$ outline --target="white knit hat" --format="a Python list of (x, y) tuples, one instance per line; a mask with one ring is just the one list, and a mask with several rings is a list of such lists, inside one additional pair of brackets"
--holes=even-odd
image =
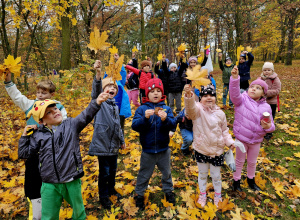
[(267, 68), (272, 69), (274, 72), (274, 66), (272, 62), (265, 62), (262, 68), (262, 70), (266, 69)]
[(171, 63), (169, 66), (169, 69), (173, 68), (171, 67), (176, 67), (177, 70), (177, 65), (175, 63)]

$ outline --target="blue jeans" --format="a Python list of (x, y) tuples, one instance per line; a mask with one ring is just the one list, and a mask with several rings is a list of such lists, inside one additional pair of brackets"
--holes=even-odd
[(183, 139), (183, 143), (181, 147), (182, 152), (183, 151), (188, 150), (190, 145), (192, 144), (193, 140), (193, 131), (192, 131), (185, 129), (181, 129), (181, 134)]
[(113, 155), (115, 156), (98, 156), (99, 170), (98, 183), (99, 195), (100, 199), (103, 198), (108, 197), (112, 194), (114, 193), (115, 180), (117, 165), (117, 159), (118, 155)]
[[(224, 82), (223, 89), (223, 105), (226, 105), (227, 95), (229, 91), (229, 84), (225, 83)], [(233, 104), (230, 98), (230, 94), (229, 96), (229, 105), (233, 105)]]

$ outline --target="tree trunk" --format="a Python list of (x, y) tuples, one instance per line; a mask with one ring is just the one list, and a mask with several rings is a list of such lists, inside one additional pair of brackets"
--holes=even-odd
[(1, 12), (1, 26), (2, 30), (1, 31), (2, 45), (5, 59), (10, 53), (11, 55), (11, 49), (8, 38), (6, 30), (6, 25), (5, 21), (6, 13), (5, 9), (6, 5), (6, 1), (5, 0), (1, 0), (1, 7), (2, 5)]
[(281, 40), (278, 53), (275, 60), (275, 63), (279, 63), (280, 58), (283, 63), (284, 58), (283, 58), (284, 56), (283, 55), (285, 43), (286, 29), (287, 20), (287, 16), (285, 16), (284, 22), (282, 18), (283, 16), (281, 12), (280, 13), (281, 21), (282, 21), (280, 26), (281, 32)]
[(242, 29), (242, 17), (240, 8), (241, 2), (240, 0), (235, 0), (236, 7), (235, 14), (235, 21), (236, 37), (236, 48), (243, 44)]
[(142, 53), (142, 60), (146, 59), (145, 58), (145, 29), (144, 24), (145, 26), (144, 15), (144, 9), (143, 2), (144, 1), (140, 0), (140, 4), (141, 16), (141, 37)]
[[(62, 34), (62, 47), (61, 58), (61, 62), (60, 69), (63, 70), (69, 70), (71, 67), (71, 53), (70, 48), (71, 40), (70, 42), (71, 32), (71, 26), (70, 19), (67, 17), (65, 16), (61, 18)], [(59, 75), (62, 76), (62, 73)], [(69, 10), (68, 8), (67, 10)]]
[(293, 50), (294, 34), (294, 30), (295, 22), (297, 15), (298, 11), (297, 13), (296, 9), (291, 9), (290, 11), (290, 15), (288, 19), (288, 42), (286, 58), (285, 65), (292, 65)]

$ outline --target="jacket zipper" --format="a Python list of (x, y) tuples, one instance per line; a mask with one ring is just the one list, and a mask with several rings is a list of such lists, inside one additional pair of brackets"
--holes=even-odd
[[(155, 153), (157, 153), (157, 149), (156, 138), (156, 118), (154, 117), (156, 117), (155, 113), (153, 117), (155, 118)], [(156, 106), (154, 103), (154, 110)]]
[(59, 183), (60, 181), (60, 180), (56, 165), (55, 156), (54, 140), (54, 135), (52, 131), (50, 131), (52, 130), (48, 128), (51, 133), (52, 144), (52, 148), (53, 154), (52, 153), (53, 157), (53, 163), (55, 171), (58, 181)]

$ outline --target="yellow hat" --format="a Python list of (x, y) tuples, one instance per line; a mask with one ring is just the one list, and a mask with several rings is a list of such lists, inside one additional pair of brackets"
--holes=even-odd
[(59, 103), (57, 102), (52, 100), (46, 99), (47, 100), (40, 101), (36, 101), (33, 106), (31, 110), (29, 112), (27, 116), (29, 119), (32, 115), (33, 117), (33, 119), (37, 122), (39, 122), (44, 116), (46, 109), (49, 105), (55, 104)]

